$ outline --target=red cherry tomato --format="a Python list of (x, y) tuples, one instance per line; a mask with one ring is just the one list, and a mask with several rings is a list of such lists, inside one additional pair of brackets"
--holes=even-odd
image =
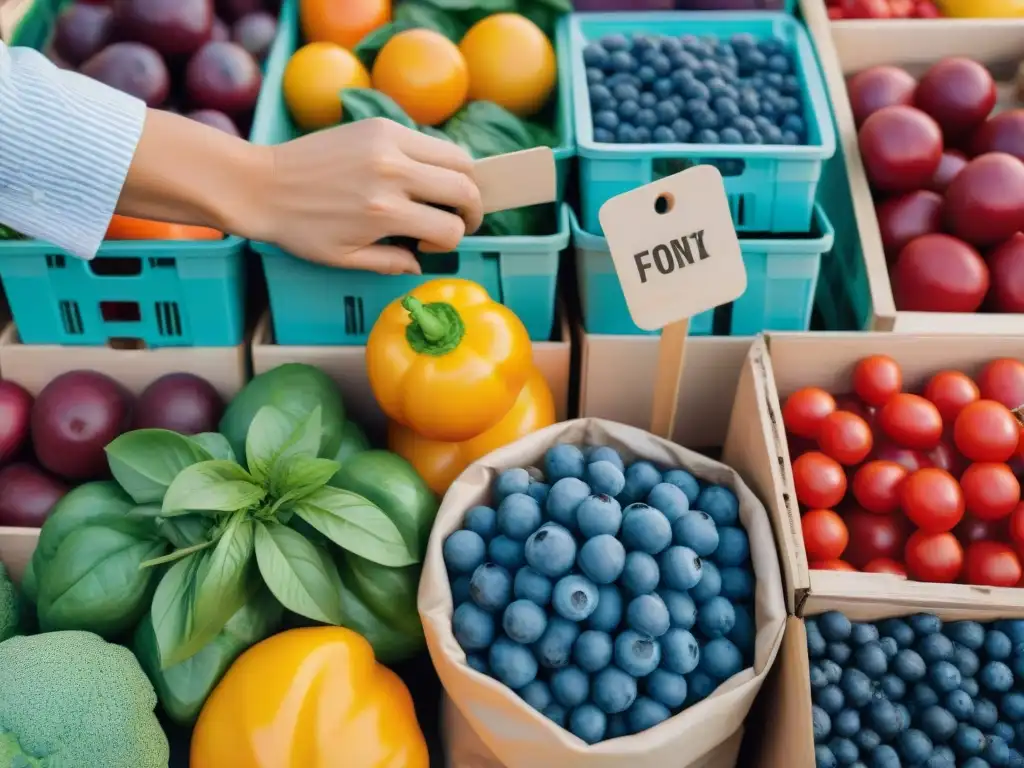
[(900, 505), (899, 488), (903, 481), (909, 474), (906, 468), (892, 461), (875, 460), (866, 463), (857, 470), (852, 481), (852, 492), (857, 501), (864, 509), (877, 514), (890, 514), (897, 511)]
[(957, 418), (954, 425), (954, 440), (959, 451), (966, 457), (974, 461), (993, 462), (1005, 462), (1013, 455), (1017, 448), (1020, 437), (1020, 425), (1007, 407), (993, 400), (980, 400), (966, 406)]
[(963, 517), (965, 509), (964, 497), (960, 486), (952, 475), (945, 471), (937, 468), (926, 468), (910, 474), (902, 483), (900, 489), (900, 500), (903, 513), (920, 529), (929, 533), (939, 533), (952, 530)]
[(1007, 464), (991, 462), (977, 462), (970, 465), (964, 472), (960, 480), (967, 512), (981, 520), (999, 520), (1010, 515), (1021, 500), (1021, 486)]
[(965, 581), (969, 584), (1002, 587), (1014, 587), (1021, 581), (1022, 571), (1019, 556), (1006, 544), (990, 541), (979, 541), (971, 544), (967, 549), (965, 559)]
[(874, 460), (891, 461), (902, 466), (910, 472), (929, 467), (934, 466), (930, 458), (924, 452), (896, 445), (890, 442), (878, 444), (873, 456)]
[(1011, 514), (1009, 521), (1009, 534), (1011, 539), (1020, 551), (1024, 550), (1024, 502), (1020, 502), (1016, 507)]
[(810, 570), (828, 570), (835, 571), (856, 572), (857, 569), (847, 562), (840, 559), (835, 560), (819, 561), (810, 561), (809, 566)]
[(866, 403), (873, 406), (882, 406), (892, 397), (901, 391), (902, 385), (902, 374), (899, 364), (893, 359), (885, 355), (874, 355), (862, 359), (856, 364), (853, 374), (853, 387), (858, 396)]
[(928, 383), (923, 394), (925, 398), (932, 402), (939, 411), (945, 424), (952, 424), (963, 407), (970, 403), (980, 399), (979, 389), (972, 379), (962, 372), (949, 370), (937, 373)]
[(1008, 528), (1007, 524), (1008, 520), (981, 520), (967, 514), (954, 530), (954, 533), (964, 546), (976, 541), (987, 540), (1002, 540), (1006, 538)]
[(845, 524), (840, 516), (831, 510), (825, 509), (813, 509), (804, 514), (801, 521), (803, 538), (808, 560), (831, 560), (840, 558), (848, 543), (849, 539), (848, 531)]
[(997, 401), (1012, 410), (1024, 404), (1024, 362), (1010, 358), (1000, 358), (992, 361), (985, 366), (977, 377), (977, 382), (982, 398)]
[(862, 462), (869, 454), (873, 445), (873, 436), (868, 423), (858, 415), (844, 411), (835, 411), (822, 420), (818, 437), (819, 446), (824, 453), (844, 465), (853, 466)]
[(847, 549), (844, 553), (845, 559), (856, 567), (863, 568), (867, 563), (879, 558), (898, 559), (902, 558), (907, 532), (904, 520), (895, 515), (880, 515), (857, 508), (845, 512), (843, 516), (850, 538)]
[(897, 561), (886, 558), (878, 558), (868, 563), (864, 568), (864, 572), (892, 574), (906, 578), (907, 574), (905, 567)]
[(822, 453), (814, 451), (803, 454), (793, 462), (793, 474), (797, 500), (806, 507), (812, 509), (828, 509), (838, 505), (846, 493), (847, 483), (845, 472), (838, 462)]
[(810, 439), (816, 439), (823, 419), (836, 410), (836, 403), (831, 394), (818, 387), (806, 387), (795, 392), (788, 397), (782, 410), (784, 424), (787, 432), (795, 436)]
[(899, 393), (890, 398), (879, 412), (878, 423), (884, 433), (894, 442), (906, 447), (926, 451), (930, 450), (938, 444), (941, 438), (943, 425), (942, 418), (936, 406), (924, 398), (910, 393)]
[(914, 579), (927, 582), (950, 583), (956, 580), (963, 566), (964, 554), (961, 545), (952, 533), (929, 533), (917, 530), (907, 541), (905, 552), (905, 560), (908, 572)]

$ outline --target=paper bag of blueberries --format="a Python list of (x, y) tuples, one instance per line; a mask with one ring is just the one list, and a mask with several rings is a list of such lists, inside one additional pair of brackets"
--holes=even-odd
[(636, 428), (597, 419), (581, 419), (551, 426), (495, 452), (468, 468), (446, 494), (432, 531), (419, 589), (418, 604), (431, 657), (453, 707), (445, 716), (448, 765), (463, 768), (678, 768), (706, 765), (713, 752), (737, 735), (781, 644), (786, 615), (779, 565), (767, 511), (737, 473), (727, 466)]

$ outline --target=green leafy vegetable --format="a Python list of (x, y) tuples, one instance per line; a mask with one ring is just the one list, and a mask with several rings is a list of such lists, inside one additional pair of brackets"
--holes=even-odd
[(285, 608), (317, 621), (338, 625), (343, 621), (339, 596), (340, 590), (340, 579), (335, 565), (323, 552), (294, 530), (278, 523), (261, 523), (256, 527), (255, 544), (256, 558), (263, 578), (271, 592)]
[(405, 21), (392, 21), (377, 28), (366, 35), (356, 46), (353, 51), (367, 69), (371, 69), (378, 53), (388, 41), (398, 33), (419, 26)]
[(416, 124), (392, 98), (374, 89), (364, 88), (346, 88), (341, 91), (341, 97), (343, 109), (343, 122), (354, 122), (365, 119), (379, 117), (390, 119), (408, 128), (416, 129)]
[[(426, 28), (438, 32), (456, 43), (460, 40), (470, 25), (452, 8), (425, 0), (406, 0), (396, 6), (393, 14), (394, 22), (405, 25), (411, 28)], [(456, 0), (464, 5), (468, 2), (472, 7), (472, 0)]]
[(236, 463), (224, 460), (211, 460), (190, 466), (177, 475), (165, 494), (162, 508), (164, 516), (168, 516), (196, 511), (233, 512), (257, 504), (265, 498), (266, 490), (257, 484), (252, 476)]
[(208, 452), (212, 458), (232, 461), (236, 461), (236, 457), (231, 445), (225, 436), (219, 433), (211, 432), (195, 434), (191, 436), (191, 440)]
[(116, 481), (138, 504), (160, 502), (174, 478), (188, 466), (215, 458), (206, 449), (186, 436), (165, 429), (142, 429), (123, 434), (110, 443), (106, 448), (109, 466)]

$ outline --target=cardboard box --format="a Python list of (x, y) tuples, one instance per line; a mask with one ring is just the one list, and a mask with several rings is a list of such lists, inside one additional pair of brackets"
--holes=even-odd
[(943, 369), (956, 369), (972, 375), (993, 358), (1008, 357), (1024, 359), (1024, 336), (1000, 336), (914, 335), (875, 333), (807, 334), (771, 334), (768, 339), (769, 360), (757, 378), (764, 391), (758, 415), (759, 427), (774, 433), (778, 457), (776, 482), (782, 483), (775, 498), (783, 502), (769, 509), (775, 513), (775, 529), (782, 567), (794, 614), (804, 616), (822, 601), (832, 605), (839, 601), (848, 606), (860, 603), (903, 605), (922, 603), (952, 609), (981, 606), (1006, 615), (1024, 615), (1024, 592), (1020, 589), (914, 582), (890, 575), (808, 570), (800, 525), (800, 513), (793, 484), (792, 469), (781, 420), (781, 405), (790, 394), (805, 386), (817, 386), (835, 394), (851, 392), (851, 370), (860, 359), (871, 354), (888, 354), (902, 365), (905, 392), (920, 392), (930, 377)]
[(75, 370), (93, 370), (107, 375), (121, 383), (137, 395), (155, 380), (168, 373), (189, 372), (208, 380), (226, 401), (234, 396), (248, 380), (246, 345), (213, 348), (175, 347), (156, 349), (118, 349), (107, 347), (40, 345), (23, 345), (13, 321), (0, 334), (0, 368), (5, 378), (18, 383), (35, 396), (56, 376)]
[(1012, 82), (1020, 62), (1024, 59), (1024, 19), (891, 20), (830, 22), (822, 0), (801, 0), (801, 10), (817, 49), (836, 118), (837, 139), (844, 156), (873, 307), (874, 330), (922, 333), (1024, 333), (1024, 314), (985, 314), (897, 312), (895, 305), (873, 201), (859, 151), (856, 131), (845, 78), (868, 67), (884, 64), (904, 67), (917, 76), (934, 63), (949, 56), (967, 56), (987, 65), (1000, 83), (1000, 103), (1014, 103)]
[[(581, 352), (579, 408), (580, 416), (602, 418), (646, 429), (650, 426), (659, 337), (653, 336), (607, 335), (581, 333)], [(673, 438), (678, 444), (693, 448), (719, 447), (724, 444), (739, 378), (753, 341), (751, 337), (709, 337), (690, 337), (686, 343), (686, 357), (680, 389), (677, 421)]]
[[(373, 441), (379, 444), (386, 444), (386, 420), (372, 394), (366, 371), (364, 346), (280, 346), (274, 343), (272, 325), (268, 311), (261, 318), (255, 330), (252, 347), (252, 372), (257, 375), (285, 363), (297, 362), (319, 366), (338, 383), (350, 414), (362, 426)], [(558, 421), (568, 419), (568, 399), (571, 362), (572, 335), (563, 309), (559, 314), (561, 319), (559, 341), (533, 342), (534, 362), (544, 375), (554, 395)]]

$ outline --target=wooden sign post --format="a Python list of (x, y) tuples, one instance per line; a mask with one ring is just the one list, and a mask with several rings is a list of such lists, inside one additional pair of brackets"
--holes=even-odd
[(599, 217), (632, 319), (639, 328), (651, 331), (661, 329), (650, 431), (671, 441), (673, 434), (690, 317), (738, 298), (746, 290), (747, 280), (739, 241), (734, 229), (722, 175), (713, 165), (699, 165), (610, 199), (600, 208)]

